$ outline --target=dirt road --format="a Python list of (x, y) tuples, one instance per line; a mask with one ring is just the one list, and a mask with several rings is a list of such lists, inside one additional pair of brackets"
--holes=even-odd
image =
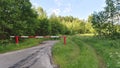
[(41, 44), (40, 45), (40, 46), (30, 48), (26, 49), (13, 52), (6, 53), (4, 54), (0, 54), (0, 68), (54, 68), (52, 59), (51, 50), (52, 46), (57, 42), (59, 41), (45, 41)]

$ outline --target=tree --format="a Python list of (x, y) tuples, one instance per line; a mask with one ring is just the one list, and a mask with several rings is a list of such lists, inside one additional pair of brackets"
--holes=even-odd
[(44, 11), (42, 7), (38, 7), (36, 11), (37, 11), (39, 23), (38, 21), (37, 25), (38, 23), (38, 27), (36, 27), (37, 31), (36, 29), (36, 34), (39, 35), (49, 35), (50, 33), (50, 24), (48, 19), (47, 16), (46, 12)]
[(1, 25), (0, 31), (1, 31), (0, 33), (3, 35), (5, 35), (5, 37), (9, 37), (11, 35), (23, 35), (34, 34), (34, 30), (35, 26), (32, 24), (35, 24), (36, 20), (37, 14), (33, 12), (33, 9), (32, 11), (31, 6), (32, 6), (29, 0), (0, 0), (0, 27)]
[[(108, 26), (109, 23), (107, 23), (107, 16), (106, 13), (104, 11), (102, 11), (98, 13), (95, 13), (92, 15), (92, 20), (91, 21), (93, 24), (94, 29), (96, 30), (96, 31), (100, 36), (103, 36), (105, 33), (106, 32), (106, 34), (109, 33), (108, 30), (106, 28)], [(107, 31), (107, 32), (106, 32)]]
[(62, 21), (60, 21), (59, 17), (57, 17), (54, 13), (50, 16), (49, 20), (50, 24), (50, 29), (51, 35), (52, 35), (65, 34), (66, 32), (65, 31), (65, 27), (66, 29), (65, 25), (62, 24)]
[(92, 22), (93, 16), (91, 14), (88, 18), (87, 22), (85, 26), (86, 26), (86, 33), (94, 33), (95, 32), (93, 26), (92, 27)]
[(115, 25), (116, 21), (116, 17), (118, 16), (117, 10), (118, 11), (116, 7), (115, 2), (118, 0), (106, 0), (106, 6), (104, 11), (101, 11), (97, 13), (95, 13), (91, 16), (94, 16), (92, 18), (92, 22), (95, 29), (101, 37), (102, 36), (113, 38), (117, 35), (115, 34), (118, 34), (118, 32), (117, 32), (115, 27), (116, 23)]
[(37, 10), (38, 18), (41, 19), (47, 18), (47, 13), (46, 15), (45, 9), (44, 11), (42, 7), (38, 7)]

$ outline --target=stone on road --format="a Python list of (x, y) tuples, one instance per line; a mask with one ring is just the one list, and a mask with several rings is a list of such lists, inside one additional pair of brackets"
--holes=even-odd
[(6, 53), (4, 54), (0, 54), (0, 68), (54, 68), (52, 58), (51, 49), (53, 45), (57, 42), (59, 41), (45, 41), (41, 44), (39, 45), (41, 46), (38, 46), (26, 49), (13, 52)]

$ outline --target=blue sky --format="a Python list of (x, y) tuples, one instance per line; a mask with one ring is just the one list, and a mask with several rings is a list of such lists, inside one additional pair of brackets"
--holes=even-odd
[(88, 16), (95, 11), (98, 11), (96, 12), (103, 10), (103, 9), (105, 5), (105, 0), (30, 0), (33, 6), (37, 7), (41, 6), (47, 13), (48, 17), (49, 16), (53, 13), (57, 14), (55, 15), (67, 16), (71, 15), (72, 16), (77, 17), (81, 19), (87, 19)]

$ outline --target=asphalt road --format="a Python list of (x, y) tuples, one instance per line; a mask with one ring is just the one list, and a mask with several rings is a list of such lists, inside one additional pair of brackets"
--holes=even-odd
[(55, 68), (53, 64), (51, 50), (52, 46), (57, 42), (59, 41), (44, 41), (43, 43), (38, 46), (22, 50), (11, 52), (3, 54), (0, 54), (0, 68)]

